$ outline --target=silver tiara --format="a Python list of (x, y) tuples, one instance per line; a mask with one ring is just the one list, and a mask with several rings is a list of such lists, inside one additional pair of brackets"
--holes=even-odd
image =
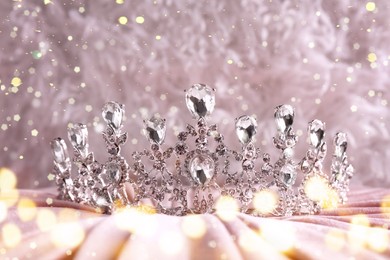
[[(85, 124), (74, 124), (68, 128), (68, 136), (74, 152), (72, 161), (68, 155), (66, 142), (59, 137), (50, 142), (54, 157), (54, 174), (60, 198), (74, 202), (88, 205), (103, 213), (110, 213), (125, 207), (138, 207), (149, 203), (155, 212), (172, 215), (182, 215), (233, 210), (255, 215), (286, 216), (296, 214), (316, 214), (323, 208), (334, 207), (346, 201), (349, 183), (354, 171), (346, 156), (347, 142), (345, 133), (338, 132), (334, 139), (334, 150), (330, 171), (323, 171), (323, 161), (326, 155), (327, 147), (325, 141), (325, 125), (322, 121), (315, 119), (308, 124), (308, 138), (310, 146), (303, 159), (299, 161), (294, 159), (293, 150), (298, 138), (292, 127), (294, 119), (294, 108), (289, 105), (282, 105), (275, 108), (274, 116), (278, 133), (273, 139), (274, 146), (281, 151), (276, 163), (272, 163), (269, 153), (264, 153), (254, 145), (254, 137), (257, 131), (257, 123), (253, 116), (244, 115), (236, 119), (235, 128), (237, 136), (242, 148), (238, 151), (230, 149), (224, 142), (224, 137), (218, 130), (217, 125), (207, 123), (207, 117), (214, 111), (215, 101), (215, 90), (204, 84), (196, 84), (184, 93), (187, 107), (197, 121), (195, 126), (187, 124), (186, 129), (177, 135), (178, 141), (172, 146), (164, 145), (166, 130), (166, 120), (155, 116), (144, 122), (144, 133), (151, 144), (150, 149), (132, 152), (132, 161), (130, 165), (121, 154), (121, 147), (127, 142), (128, 134), (122, 131), (122, 120), (124, 116), (124, 106), (115, 102), (109, 102), (104, 105), (102, 115), (106, 125), (103, 135), (109, 156), (108, 161), (102, 164), (96, 161), (92, 152), (88, 150), (88, 132)], [(72, 163), (77, 166), (77, 171), (72, 172)]]

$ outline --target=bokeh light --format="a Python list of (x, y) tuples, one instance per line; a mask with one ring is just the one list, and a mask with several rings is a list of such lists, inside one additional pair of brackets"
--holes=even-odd
[(346, 243), (346, 235), (344, 231), (339, 229), (332, 229), (326, 234), (325, 239), (325, 243), (327, 247), (333, 251), (339, 251), (343, 249)]
[(325, 200), (327, 196), (328, 192), (328, 185), (327, 181), (323, 178), (319, 176), (316, 175), (308, 179), (305, 184), (304, 189), (306, 194), (311, 200), (319, 202)]
[(145, 20), (144, 17), (140, 16), (137, 16), (135, 20), (137, 22), (135, 23), (142, 24), (143, 24)]
[(151, 236), (156, 232), (157, 226), (156, 218), (152, 216), (155, 213), (148, 213), (150, 212), (154, 212), (151, 207), (147, 206), (139, 206), (137, 207), (129, 207), (123, 208), (115, 214), (115, 222), (118, 228), (122, 230), (125, 230), (131, 233), (146, 237)]
[(0, 201), (1, 201), (6, 204), (7, 208), (8, 207), (14, 206), (18, 201), (19, 197), (19, 191), (16, 189), (12, 189), (10, 190), (1, 190), (0, 195)]
[(376, 9), (376, 5), (375, 2), (370, 2), (372, 1), (366, 3), (366, 10), (370, 12), (374, 11)]
[(268, 242), (281, 252), (287, 252), (293, 248), (295, 243), (295, 230), (291, 224), (286, 222), (275, 221), (277, 222), (271, 222), (266, 224), (262, 226), (260, 232), (264, 240)]
[(256, 211), (262, 214), (268, 214), (274, 211), (274, 210), (277, 206), (279, 198), (278, 197), (277, 193), (276, 193), (271, 190), (262, 190), (255, 194), (253, 202), (254, 207)]
[(167, 231), (162, 234), (161, 235), (159, 241), (159, 246), (160, 248), (165, 254), (170, 255), (176, 255), (185, 250), (184, 247), (184, 238), (180, 233), (172, 231)]
[(78, 221), (80, 214), (80, 212), (74, 209), (68, 208), (64, 208), (60, 210), (58, 214), (58, 218), (57, 218), (59, 223), (74, 222)]
[(239, 237), (239, 245), (244, 249), (249, 252), (259, 251), (259, 246), (260, 245), (263, 243), (261, 236), (257, 233), (251, 230), (246, 230), (240, 234)]
[(368, 234), (367, 241), (369, 248), (373, 250), (374, 251), (381, 253), (385, 252), (389, 247), (389, 235), (388, 230), (380, 227), (372, 227), (374, 228), (370, 228)]
[(56, 225), (57, 221), (57, 217), (53, 211), (49, 209), (43, 208), (42, 208), (38, 210), (36, 218), (36, 222), (38, 227), (40, 231), (44, 232), (47, 231), (51, 229)]
[(24, 222), (32, 220), (35, 216), (37, 212), (37, 208), (35, 202), (32, 200), (28, 198), (21, 198), (18, 203), (17, 206), (17, 213), (20, 220), (24, 221)]
[(11, 190), (16, 188), (17, 180), (15, 173), (11, 170), (3, 167), (4, 168), (0, 168), (0, 190), (1, 192)]
[(122, 16), (118, 18), (118, 22), (122, 25), (123, 25), (127, 24), (128, 20), (129, 19), (125, 16)]
[(382, 198), (380, 208), (381, 206), (381, 211), (386, 214), (389, 214), (388, 217), (390, 218), (390, 195), (386, 195), (386, 196)]
[(235, 219), (237, 214), (239, 211), (239, 206), (236, 200), (233, 198), (229, 196), (222, 196), (217, 200), (215, 208), (216, 210), (216, 214), (223, 220), (227, 221), (231, 221)]
[(311, 177), (305, 182), (304, 187), (305, 194), (312, 200), (318, 202), (322, 208), (329, 209), (334, 209), (338, 207), (339, 197), (337, 191), (330, 187), (328, 181), (324, 178), (320, 176), (316, 175)]
[(6, 219), (8, 211), (6, 203), (2, 201), (0, 201), (0, 223), (4, 221)]
[(6, 223), (2, 228), (2, 239), (4, 242), (4, 243), (6, 246), (11, 248), (16, 246), (19, 245), (22, 237), (22, 234), (20, 229), (16, 224), (10, 223)]
[(183, 218), (181, 225), (184, 234), (191, 238), (196, 239), (203, 237), (207, 230), (207, 227), (205, 222), (203, 218), (199, 215), (190, 215)]
[(80, 223), (76, 222), (72, 223), (68, 223), (60, 224), (56, 225), (52, 230), (51, 228), (51, 240), (54, 245), (58, 248), (71, 248), (76, 247), (81, 244), (84, 240), (85, 236), (85, 232), (84, 229)]
[(362, 214), (358, 214), (358, 215), (353, 216), (351, 220), (351, 224), (348, 233), (348, 242), (353, 251), (358, 251), (366, 246), (366, 239), (368, 235), (370, 224), (369, 220), (367, 216)]

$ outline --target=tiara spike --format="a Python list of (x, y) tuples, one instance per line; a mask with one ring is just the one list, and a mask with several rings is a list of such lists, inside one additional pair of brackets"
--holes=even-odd
[[(54, 171), (60, 198), (93, 206), (100, 212), (111, 213), (122, 206), (139, 206), (147, 200), (152, 202), (157, 212), (172, 215), (183, 215), (197, 213), (212, 213), (219, 209), (218, 202), (225, 195), (237, 201), (240, 212), (256, 215), (288, 216), (294, 214), (311, 214), (318, 213), (329, 198), (311, 198), (307, 188), (314, 179), (323, 182), (331, 194), (336, 194), (337, 203), (345, 203), (349, 183), (354, 171), (352, 165), (348, 163), (346, 152), (347, 145), (346, 134), (338, 133), (334, 140), (335, 147), (329, 176), (322, 168), (327, 149), (325, 138), (325, 124), (319, 120), (309, 122), (308, 131), (309, 148), (304, 158), (297, 162), (294, 157), (294, 148), (298, 140), (293, 128), (295, 112), (291, 105), (282, 105), (275, 108), (274, 116), (277, 132), (273, 139), (275, 147), (280, 150), (279, 158), (272, 164), (270, 154), (262, 152), (256, 145), (254, 136), (257, 132), (257, 124), (255, 117), (246, 115), (237, 118), (234, 127), (242, 149), (232, 150), (226, 145), (224, 136), (218, 130), (217, 125), (207, 123), (206, 118), (213, 112), (215, 103), (214, 89), (204, 84), (194, 84), (185, 94), (186, 105), (195, 120), (195, 125), (188, 124), (185, 129), (178, 134), (176, 143), (171, 145), (164, 144), (166, 129), (166, 120), (155, 116), (144, 121), (144, 132), (150, 144), (150, 148), (132, 152), (132, 162), (130, 166), (121, 154), (121, 147), (127, 142), (128, 134), (122, 131), (125, 114), (124, 105), (111, 101), (104, 105), (102, 115), (107, 127), (102, 133), (109, 156), (106, 162), (100, 163), (95, 160), (93, 153), (88, 151), (88, 131), (84, 124), (73, 124), (68, 130), (69, 139), (74, 149), (73, 161), (77, 167), (77, 172), (73, 173), (65, 141), (60, 138), (54, 139), (51, 143), (54, 159)], [(272, 208), (264, 208), (259, 197), (262, 193), (274, 198), (275, 204)], [(125, 183), (134, 189), (134, 199), (130, 202), (125, 189)], [(298, 182), (297, 174), (303, 175), (302, 182)]]
[(58, 187), (59, 198), (72, 201), (75, 201), (75, 195), (73, 191), (73, 181), (71, 177), (71, 162), (70, 158), (68, 154), (66, 142), (61, 138), (56, 138), (51, 141), (51, 146), (54, 158), (54, 164), (55, 180)]

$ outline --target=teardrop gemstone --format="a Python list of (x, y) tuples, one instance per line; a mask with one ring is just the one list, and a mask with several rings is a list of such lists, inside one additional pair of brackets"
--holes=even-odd
[(102, 112), (102, 116), (106, 123), (113, 128), (114, 132), (121, 128), (124, 114), (124, 105), (118, 103), (113, 101), (110, 101), (104, 105)]
[(74, 148), (79, 151), (82, 156), (86, 157), (88, 153), (88, 131), (86, 125), (79, 123), (77, 123), (68, 128), (68, 136), (69, 140)]
[(347, 137), (345, 133), (341, 132), (338, 132), (340, 133), (337, 133), (335, 139), (334, 138), (335, 150), (335, 154), (338, 158), (342, 158), (346, 151), (347, 147)]
[(308, 130), (309, 134), (310, 144), (316, 148), (318, 148), (323, 142), (323, 140), (325, 136), (325, 124), (321, 121), (317, 119), (315, 119), (309, 123)]
[(277, 107), (276, 107), (274, 115), (275, 120), (277, 127), (280, 132), (286, 133), (291, 127), (293, 123), (294, 117), (294, 110), (292, 106), (284, 104)]
[(187, 107), (191, 113), (195, 118), (201, 118), (209, 115), (213, 112), (215, 104), (215, 99), (214, 90), (210, 87), (204, 84), (194, 84), (186, 93), (186, 103)]
[(145, 126), (144, 131), (145, 136), (146, 136), (150, 143), (154, 144), (153, 143), (161, 145), (164, 141), (166, 133), (166, 126), (165, 119), (158, 118), (154, 116), (148, 120), (144, 121)]
[(242, 144), (247, 144), (252, 141), (253, 138), (257, 131), (257, 123), (255, 119), (251, 116), (244, 115), (244, 116), (239, 117), (236, 121), (236, 126), (235, 124), (236, 129), (236, 133), (239, 140)]
[(189, 167), (189, 171), (191, 175), (191, 176), (196, 183), (200, 185), (206, 185), (212, 178), (214, 174), (215, 166), (213, 159), (209, 156), (207, 155), (199, 154), (194, 157), (191, 161)]

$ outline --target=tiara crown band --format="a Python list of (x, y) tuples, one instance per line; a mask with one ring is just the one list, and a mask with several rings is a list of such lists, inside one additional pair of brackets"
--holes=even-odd
[[(291, 105), (276, 106), (274, 115), (277, 131), (273, 141), (276, 148), (280, 150), (280, 155), (276, 163), (271, 163), (270, 154), (261, 152), (255, 145), (254, 138), (257, 132), (257, 122), (253, 116), (245, 115), (237, 118), (235, 124), (236, 135), (243, 148), (238, 151), (228, 148), (217, 126), (207, 124), (206, 118), (213, 112), (215, 105), (215, 90), (204, 84), (194, 84), (185, 94), (187, 108), (197, 121), (195, 126), (189, 125), (179, 133), (177, 143), (165, 148), (166, 120), (155, 116), (145, 121), (143, 132), (151, 145), (149, 149), (133, 152), (130, 166), (120, 152), (128, 137), (127, 132), (123, 132), (124, 105), (111, 101), (104, 105), (102, 114), (106, 127), (102, 134), (105, 141), (109, 158), (107, 162), (101, 164), (95, 160), (93, 153), (89, 151), (87, 126), (83, 124), (73, 124), (68, 130), (68, 138), (73, 147), (74, 155), (72, 161), (69, 156), (65, 140), (56, 137), (51, 143), (54, 159), (54, 172), (60, 198), (92, 206), (103, 213), (113, 213), (116, 209), (128, 206), (138, 206), (148, 199), (152, 201), (157, 212), (172, 215), (183, 215), (197, 213), (210, 213), (218, 210), (218, 203), (225, 198), (231, 198), (237, 203), (239, 211), (255, 215), (270, 215), (279, 216), (297, 214), (314, 214), (320, 212), (321, 208), (340, 203), (344, 203), (347, 199), (348, 186), (354, 171), (346, 156), (347, 143), (346, 134), (341, 132), (336, 134), (330, 174), (326, 174), (322, 169), (327, 150), (325, 139), (325, 123), (317, 119), (308, 123), (308, 138), (310, 147), (303, 159), (298, 162), (294, 160), (293, 151), (298, 139), (293, 129), (295, 111)], [(128, 186), (134, 191), (134, 199), (129, 200), (126, 190)], [(77, 166), (77, 172), (72, 172), (72, 162)], [(297, 183), (299, 174), (302, 181)]]

